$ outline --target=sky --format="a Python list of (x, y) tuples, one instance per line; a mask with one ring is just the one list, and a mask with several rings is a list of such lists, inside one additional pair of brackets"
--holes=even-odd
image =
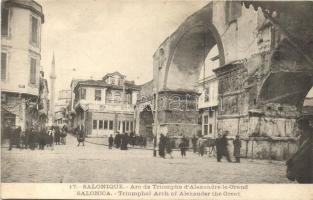
[[(118, 71), (126, 76), (127, 80), (134, 80), (136, 84), (142, 84), (151, 80), (152, 78), (153, 61), (152, 56), (162, 42), (177, 29), (180, 24), (189, 16), (206, 5), (210, 1), (202, 0), (111, 0), (37, 0), (42, 6), (45, 17), (45, 21), (42, 27), (41, 43), (42, 53), (41, 65), (43, 66), (45, 72), (45, 76), (48, 80), (50, 85), (49, 77), (53, 53), (55, 54), (56, 72), (57, 79), (56, 80), (55, 90), (57, 96), (59, 89), (70, 89), (70, 83), (73, 78), (96, 79), (100, 79), (107, 73)], [(313, 97), (313, 88), (308, 95)], [(213, 54), (217, 53), (216, 49)]]
[(49, 78), (53, 53), (55, 54), (56, 72), (56, 94), (61, 89), (69, 89), (72, 78), (87, 78), (100, 79), (107, 73), (118, 71), (125, 75), (128, 80), (133, 80), (138, 84), (142, 84), (152, 79), (152, 69), (153, 63), (152, 56), (159, 46), (187, 17), (207, 4), (209, 1), (198, 1), (194, 0), (184, 1), (126, 0), (37, 0), (42, 6), (45, 17), (45, 21), (42, 27), (42, 55), (41, 64), (44, 69), (46, 78)]

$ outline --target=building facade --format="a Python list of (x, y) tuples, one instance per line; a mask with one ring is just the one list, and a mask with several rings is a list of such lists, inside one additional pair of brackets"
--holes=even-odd
[[(295, 140), (297, 125), (296, 120), (301, 114), (305, 97), (313, 85), (313, 73), (312, 66), (313, 62), (312, 41), (313, 35), (311, 30), (313, 15), (311, 11), (313, 7), (313, 2), (281, 2), (249, 1), (212, 1), (198, 11), (189, 16), (159, 47), (153, 56), (154, 62), (154, 87), (159, 95), (157, 101), (161, 103), (163, 107), (157, 108), (160, 124), (168, 124), (168, 129), (157, 127), (161, 132), (189, 136), (193, 131), (198, 113), (189, 111), (183, 102), (182, 96), (188, 96), (197, 99), (200, 95), (195, 91), (194, 83), (198, 81), (200, 72), (205, 58), (213, 47), (217, 45), (219, 66), (214, 70), (218, 84), (217, 132), (222, 133), (228, 130), (230, 139), (239, 134), (245, 142), (242, 156), (262, 158), (286, 159), (297, 148)], [(180, 99), (179, 103), (174, 100), (176, 106), (169, 106), (163, 109), (167, 102), (173, 102), (173, 98)]]
[(56, 102), (54, 107), (55, 111), (55, 119), (54, 123), (59, 126), (61, 127), (65, 125), (68, 125), (68, 118), (69, 110), (68, 110), (71, 100), (71, 90), (60, 90), (58, 94), (58, 98)]
[(116, 134), (117, 132), (124, 133), (129, 133), (134, 132), (135, 128), (134, 117), (134, 106), (137, 100), (137, 96), (140, 88), (132, 81), (127, 81), (125, 76), (117, 72), (105, 74), (102, 80), (90, 80), (78, 81), (74, 89), (74, 106), (75, 112), (74, 123), (74, 127), (80, 127), (86, 130), (86, 136), (107, 136)]
[(18, 1), (19, 0), (1, 1), (1, 12), (2, 16), (1, 25), (1, 99), (2, 127), (9, 124), (14, 125), (21, 126), (22, 130), (34, 125), (37, 123), (33, 114), (38, 112), (38, 104), (40, 84), (41, 80), (40, 75), (41, 45), (41, 27), (44, 22), (44, 17), (41, 5), (32, 0)]

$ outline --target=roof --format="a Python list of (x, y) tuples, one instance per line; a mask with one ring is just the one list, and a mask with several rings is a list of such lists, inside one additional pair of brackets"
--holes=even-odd
[[(100, 87), (105, 88), (118, 89), (123, 90), (123, 86), (121, 85), (114, 85), (106, 83), (102, 80), (85, 80), (83, 81), (78, 81), (77, 85), (75, 86), (74, 91), (79, 87), (82, 86), (87, 86)], [(132, 89), (133, 90), (140, 90), (140, 86), (134, 84), (134, 81), (125, 81), (125, 89), (128, 90)]]
[(122, 74), (117, 71), (116, 71), (112, 73), (108, 73), (102, 78), (103, 80), (107, 78), (107, 77), (111, 77), (112, 76), (117, 75), (121, 77), (125, 78), (126, 76)]
[(39, 16), (40, 16), (42, 24), (43, 22), (44, 24), (44, 16), (43, 12), (42, 7), (40, 4), (33, 0), (6, 0), (8, 1), (4, 1), (4, 6), (11, 7), (16, 7), (26, 9), (28, 9)]

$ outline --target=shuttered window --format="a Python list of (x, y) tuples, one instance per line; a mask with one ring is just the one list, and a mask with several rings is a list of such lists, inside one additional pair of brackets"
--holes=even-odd
[(32, 58), (31, 57), (30, 72), (30, 83), (32, 84), (36, 84), (36, 59)]
[(31, 31), (32, 29), (31, 36), (31, 41), (36, 44), (38, 43), (38, 19), (34, 17), (32, 17), (31, 24), (32, 24), (32, 28)]
[(5, 53), (1, 53), (1, 80), (6, 80), (7, 66), (7, 54)]
[(8, 36), (9, 30), (9, 10), (7, 9), (2, 9), (1, 18), (1, 35), (4, 36)]

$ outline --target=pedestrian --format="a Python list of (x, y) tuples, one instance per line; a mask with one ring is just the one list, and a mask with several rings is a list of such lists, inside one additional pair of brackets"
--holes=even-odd
[(221, 156), (220, 160), (223, 156), (225, 156), (228, 162), (232, 162), (231, 161), (228, 149), (228, 143), (227, 139), (228, 131), (225, 131), (225, 132), (220, 140)]
[(49, 139), (48, 143), (51, 148), (53, 145), (53, 138), (54, 140), (53, 136), (53, 132), (52, 128), (48, 131)]
[(295, 153), (290, 157), (286, 163), (287, 167), (287, 178), (292, 181), (296, 181), (299, 183), (313, 183), (313, 150), (312, 152), (313, 146), (313, 128), (310, 124), (309, 120), (306, 118), (301, 117), (303, 118), (298, 119), (298, 127), (301, 135), (300, 138), (300, 145), (296, 153)]
[(112, 149), (113, 144), (114, 140), (112, 135), (112, 133), (108, 139), (109, 147), (109, 149)]
[(127, 146), (129, 142), (129, 138), (127, 133), (125, 133), (122, 135), (121, 142), (121, 150), (128, 150), (128, 147)]
[(21, 138), (21, 132), (22, 134), (21, 126), (18, 126), (16, 130), (15, 130), (16, 144), (17, 148), (20, 148)]
[(194, 135), (192, 139), (193, 153), (196, 153), (197, 149), (197, 139), (195, 135)]
[(180, 142), (179, 146), (181, 153), (182, 158), (186, 157), (186, 151), (187, 147), (185, 138), (183, 137), (181, 140), (181, 144)]
[(205, 146), (206, 140), (204, 139), (202, 135), (201, 135), (198, 141), (199, 151), (199, 155), (202, 157), (204, 155), (205, 151)]
[(222, 158), (221, 153), (221, 136), (222, 138), (221, 134), (218, 134), (218, 136), (215, 141), (216, 151), (217, 158), (217, 162), (221, 162), (221, 156)]
[(45, 142), (45, 130), (43, 127), (40, 132), (39, 130), (39, 139), (38, 137), (39, 148), (40, 150), (44, 150)]
[(171, 141), (169, 137), (165, 137), (166, 145), (165, 143), (166, 149), (166, 153), (170, 156), (171, 160), (173, 158), (172, 153), (172, 145)]
[(84, 147), (84, 145), (85, 135), (83, 127), (82, 126), (80, 130), (79, 128), (79, 131), (77, 135), (77, 139), (78, 143), (77, 146), (81, 146), (80, 145), (81, 142)]
[(15, 141), (15, 127), (11, 126), (8, 127), (9, 141), (9, 150), (8, 148), (9, 152), (12, 148)]
[(55, 145), (60, 145), (60, 133), (61, 135), (59, 127), (57, 125), (55, 128)]
[(29, 148), (32, 150), (34, 150), (36, 145), (36, 135), (35, 131), (33, 127), (31, 127), (29, 131)]
[(117, 134), (114, 139), (114, 143), (116, 147), (116, 148), (120, 148), (121, 142), (121, 136), (119, 132), (117, 132)]
[(236, 138), (233, 142), (234, 150), (233, 154), (236, 160), (236, 163), (240, 163), (240, 155), (241, 141), (239, 135), (236, 135)]
[(163, 158), (165, 158), (165, 150), (166, 140), (163, 134), (160, 134), (159, 143), (159, 156)]

